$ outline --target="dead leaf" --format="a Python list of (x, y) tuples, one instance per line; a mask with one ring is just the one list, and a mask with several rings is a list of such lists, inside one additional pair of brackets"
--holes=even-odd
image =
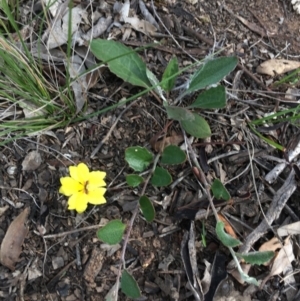
[[(82, 8), (78, 6), (79, 7), (74, 7), (71, 12), (71, 14), (68, 10), (61, 19), (57, 18), (51, 28), (50, 31), (47, 43), (47, 48), (50, 49), (66, 44), (69, 38), (69, 24), (71, 24), (70, 32), (72, 36), (76, 31), (78, 31), (81, 21), (87, 17), (87, 11)], [(69, 22), (69, 19), (71, 15), (71, 22)]]
[(65, 64), (69, 69), (70, 78), (74, 80), (71, 85), (73, 90), (76, 103), (76, 109), (77, 107), (76, 113), (79, 113), (87, 102), (87, 92), (88, 86), (86, 76), (87, 75), (83, 74), (86, 69), (82, 60), (78, 55), (74, 55), (71, 62), (69, 62), (65, 61)]
[(25, 239), (28, 233), (28, 228), (26, 224), (30, 211), (30, 207), (27, 207), (13, 220), (8, 228), (4, 238), (1, 245), (0, 261), (2, 265), (7, 267), (14, 272), (15, 268), (15, 265), (18, 260), (22, 250), (22, 246)]
[(158, 29), (159, 29), (159, 26), (155, 19), (149, 11), (146, 6), (142, 0), (139, 0), (139, 6), (142, 14), (147, 22), (148, 22), (154, 26)]
[(287, 60), (281, 59), (272, 59), (264, 62), (257, 67), (257, 73), (273, 76), (280, 74), (283, 74), (296, 69), (300, 67), (300, 62), (296, 61)]
[(98, 21), (86, 34), (82, 34), (82, 36), (81, 36), (84, 40), (89, 41), (98, 37), (105, 32), (112, 23), (112, 16), (108, 16), (107, 18), (101, 17)]
[(124, 20), (125, 22), (130, 24), (135, 30), (143, 33), (146, 35), (153, 35), (157, 30), (155, 26), (145, 20), (141, 20), (136, 16), (132, 17), (130, 17), (124, 18)]
[(119, 12), (120, 14), (120, 20), (130, 24), (136, 31), (139, 31), (145, 34), (148, 34), (153, 35), (157, 30), (157, 28), (149, 22), (145, 20), (140, 20), (136, 15), (134, 16), (129, 17), (129, 13), (130, 3), (129, 1), (125, 1), (124, 5), (121, 7)]
[(158, 152), (162, 152), (163, 150), (163, 148), (167, 147), (169, 145), (174, 145), (178, 146), (183, 140), (183, 136), (181, 135), (174, 135), (167, 137), (163, 140), (164, 139), (155, 142), (153, 146), (154, 150)]
[(251, 301), (251, 296), (247, 295), (242, 295), (239, 291), (233, 290), (232, 290), (228, 296), (217, 296), (212, 300), (215, 301)]
[(259, 251), (263, 252), (264, 251), (271, 251), (275, 252), (277, 249), (281, 249), (282, 248), (282, 244), (278, 239), (277, 237), (273, 237), (273, 238), (260, 246)]
[(204, 298), (201, 282), (199, 278), (200, 277), (197, 264), (197, 254), (195, 244), (195, 228), (193, 220), (190, 227), (190, 231), (185, 233), (181, 243), (181, 256), (188, 281), (190, 285), (190, 288), (196, 300), (203, 300)]
[(262, 288), (267, 281), (273, 276), (278, 275), (284, 272), (291, 264), (291, 262), (295, 260), (293, 249), (290, 239), (290, 237), (287, 237), (282, 248), (278, 253), (278, 254), (273, 263), (273, 265), (270, 274), (262, 281), (261, 288)]
[(287, 225), (285, 225), (277, 229), (277, 231), (278, 235), (282, 237), (282, 236), (286, 236), (291, 235), (300, 234), (300, 221)]
[(293, 7), (297, 14), (300, 14), (300, 1), (298, 0), (292, 0), (291, 3), (293, 6)]
[(225, 217), (222, 216), (224, 215), (218, 214), (219, 219), (224, 223), (224, 227), (227, 233), (233, 237), (237, 239), (238, 239), (238, 238), (235, 232), (232, 227), (229, 223)]

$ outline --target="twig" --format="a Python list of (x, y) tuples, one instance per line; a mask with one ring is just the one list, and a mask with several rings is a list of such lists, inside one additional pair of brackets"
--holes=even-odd
[(162, 21), (158, 14), (157, 13), (154, 5), (153, 0), (151, 0), (151, 3), (153, 11), (156, 17), (162, 25), (166, 31), (170, 36), (178, 48), (180, 49), (186, 54), (193, 60), (195, 61), (197, 60), (184, 49), (182, 47), (171, 33)]
[(93, 159), (98, 152), (102, 146), (109, 138), (117, 124), (123, 115), (137, 100), (131, 102), (119, 115), (114, 123), (111, 127), (110, 129), (106, 135), (99, 143), (92, 153), (91, 152), (90, 158)]
[[(268, 211), (265, 215), (265, 217), (256, 229), (249, 234), (244, 243), (239, 249), (239, 253), (247, 253), (251, 248), (253, 244), (265, 234), (274, 220), (278, 218), (286, 203), (294, 192), (296, 190), (297, 184), (295, 177), (295, 173), (293, 169), (289, 175), (282, 187), (278, 190), (274, 196)], [(230, 262), (228, 266), (229, 269), (234, 267), (234, 263)]]
[(200, 166), (196, 157), (196, 155), (193, 149), (189, 140), (187, 139), (185, 139), (188, 146), (189, 152), (190, 156), (191, 154), (191, 159), (195, 166), (197, 170), (193, 170), (197, 177), (200, 182), (204, 185), (205, 191), (209, 201), (210, 205), (211, 208), (216, 219), (216, 221), (219, 221), (219, 219), (217, 211), (213, 202), (212, 195), (211, 197), (210, 190), (210, 186), (207, 181), (205, 175)]
[(293, 161), (300, 153), (300, 138), (297, 144), (294, 149), (288, 151), (287, 157), (288, 161), (281, 163), (277, 164), (265, 177), (265, 179), (269, 184), (273, 183), (285, 168), (288, 164), (288, 163)]
[(61, 237), (71, 234), (76, 233), (83, 231), (91, 230), (93, 229), (97, 229), (101, 226), (97, 225), (91, 225), (93, 226), (89, 226), (81, 228), (68, 231), (60, 233), (47, 235), (43, 236), (44, 239), (58, 238)]

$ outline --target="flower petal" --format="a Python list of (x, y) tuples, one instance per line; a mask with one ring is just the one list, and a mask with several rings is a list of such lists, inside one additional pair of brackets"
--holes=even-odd
[(106, 186), (104, 179), (106, 175), (106, 173), (101, 171), (92, 171), (94, 172), (90, 172), (88, 180), (87, 190), (90, 191), (92, 191), (100, 187)]
[(105, 199), (104, 195), (106, 191), (106, 188), (98, 188), (92, 191), (89, 191), (87, 195), (86, 194), (87, 200), (90, 204), (97, 205), (106, 203), (106, 199)]
[(86, 164), (82, 163), (81, 163), (76, 166), (71, 166), (69, 167), (70, 175), (73, 179), (83, 184), (88, 180), (89, 176), (89, 169)]
[(70, 210), (74, 210), (74, 209), (79, 213), (80, 213), (84, 212), (87, 208), (88, 203), (87, 201), (87, 197), (84, 192), (79, 192), (75, 194), (74, 194), (69, 198), (68, 203), (68, 209)]
[(75, 193), (76, 193), (84, 188), (83, 185), (78, 182), (72, 178), (70, 177), (63, 177), (59, 179), (62, 185), (59, 190), (59, 193), (66, 195), (64, 196), (69, 196)]

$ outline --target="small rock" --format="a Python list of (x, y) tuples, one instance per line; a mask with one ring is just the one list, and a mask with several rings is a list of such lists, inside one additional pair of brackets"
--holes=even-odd
[(52, 259), (52, 265), (54, 270), (55, 270), (64, 266), (64, 259), (61, 257), (56, 257)]
[(17, 171), (17, 167), (13, 165), (11, 167), (10, 165), (7, 169), (7, 172), (9, 176), (13, 176)]
[[(61, 281), (57, 284), (56, 289), (58, 293), (61, 297), (67, 297), (69, 295), (70, 285), (70, 280), (67, 278)], [(72, 300), (77, 300), (75, 299), (69, 299)]]
[(41, 165), (42, 161), (42, 159), (39, 153), (40, 152), (34, 151), (30, 151), (32, 152), (28, 153), (22, 163), (23, 170), (26, 171), (30, 171), (35, 170)]

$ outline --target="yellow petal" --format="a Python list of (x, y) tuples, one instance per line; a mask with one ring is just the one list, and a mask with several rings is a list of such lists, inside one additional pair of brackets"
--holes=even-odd
[(69, 196), (75, 193), (76, 193), (84, 188), (83, 185), (73, 179), (74, 178), (68, 177), (63, 177), (59, 179), (62, 185), (59, 190), (59, 193)]
[(73, 179), (83, 184), (83, 183), (87, 181), (89, 177), (89, 170), (86, 164), (82, 163), (81, 163), (76, 166), (71, 166), (69, 167), (70, 175)]
[(106, 203), (106, 198), (105, 200), (104, 193), (106, 192), (106, 188), (98, 188), (92, 191), (89, 191), (87, 195), (87, 200), (90, 204), (97, 205)]
[(87, 190), (90, 191), (92, 191), (99, 187), (107, 186), (104, 180), (106, 174), (105, 172), (97, 171), (92, 171), (94, 172), (90, 172), (88, 180)]
[(68, 209), (71, 210), (75, 210), (79, 213), (81, 213), (85, 211), (87, 207), (88, 204), (86, 195), (82, 192), (81, 192), (74, 194), (69, 198), (68, 203)]

